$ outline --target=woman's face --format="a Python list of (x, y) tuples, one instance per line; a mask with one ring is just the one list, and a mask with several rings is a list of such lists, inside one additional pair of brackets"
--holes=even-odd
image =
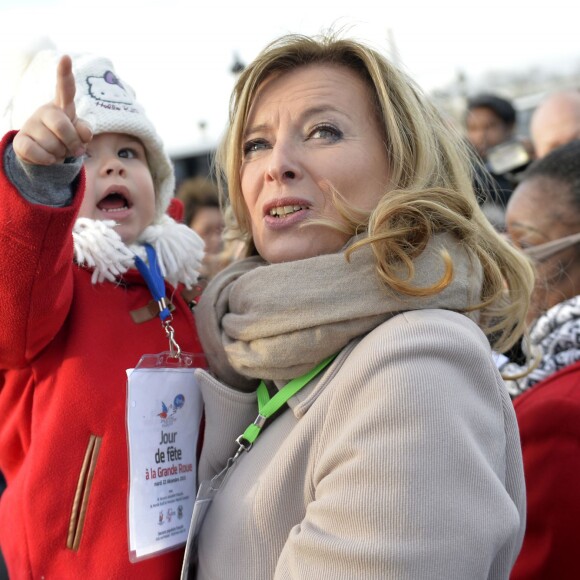
[[(535, 177), (524, 181), (514, 190), (507, 207), (506, 216), (506, 225), (508, 235), (515, 245), (523, 249), (557, 240), (580, 231), (580, 217), (570, 203), (568, 186), (557, 180), (545, 177)], [(536, 264), (537, 278), (527, 319), (528, 324), (551, 307), (578, 294), (580, 290), (580, 263), (578, 246), (571, 246)]]
[(240, 175), (242, 193), (251, 223), (253, 240), (260, 255), (269, 262), (276, 263), (307, 258), (339, 251), (350, 236), (321, 224), (302, 227), (308, 220), (323, 218), (339, 222), (343, 221), (332, 200), (332, 188), (358, 209), (369, 211), (374, 209), (388, 186), (389, 175), (386, 151), (376, 113), (373, 109), (370, 90), (357, 74), (346, 67), (320, 64), (304, 66), (283, 74), (269, 77), (261, 86), (250, 110), (242, 142), (243, 158)]

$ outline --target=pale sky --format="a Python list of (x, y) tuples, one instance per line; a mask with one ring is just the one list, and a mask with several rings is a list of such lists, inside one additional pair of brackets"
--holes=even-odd
[[(516, 0), (453, 1), (413, 0), (332, 0), (255, 1), (191, 0), (104, 0), (88, 3), (77, 0), (0, 0), (0, 72), (9, 67), (16, 54), (40, 36), (49, 37), (60, 50), (67, 52), (90, 52), (111, 58), (119, 77), (133, 87), (171, 153), (203, 147), (218, 140), (226, 123), (229, 95), (235, 79), (229, 70), (236, 51), (246, 64), (270, 41), (283, 34), (291, 32), (314, 34), (328, 27), (345, 28), (349, 34), (392, 56), (389, 34), (394, 40), (400, 64), (425, 91), (447, 85), (460, 70), (474, 78), (489, 70), (514, 70), (541, 67), (580, 66), (580, 3), (561, 0), (539, 2)], [(6, 83), (0, 83), (0, 100), (5, 98)], [(199, 128), (200, 120), (208, 124), (204, 135)]]

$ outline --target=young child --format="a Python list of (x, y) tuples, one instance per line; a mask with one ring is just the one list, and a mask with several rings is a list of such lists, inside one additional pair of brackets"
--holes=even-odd
[[(133, 564), (129, 561), (127, 504), (128, 486), (128, 457), (126, 427), (126, 369), (134, 367), (142, 355), (170, 350), (159, 317), (159, 308), (134, 263), (135, 253), (146, 261), (145, 242), (154, 248), (166, 282), (166, 295), (174, 307), (171, 324), (177, 342), (184, 351), (201, 354), (193, 317), (181, 290), (194, 286), (204, 246), (195, 232), (165, 215), (173, 194), (174, 180), (172, 166), (155, 131), (128, 86), (119, 81), (109, 60), (86, 55), (73, 60), (42, 50), (31, 60), (12, 104), (13, 122), (21, 131), (8, 133), (1, 142), (0, 269), (0, 467), (9, 485), (0, 500), (0, 544), (11, 578), (178, 578), (184, 550), (177, 549)], [(48, 71), (57, 81), (55, 100), (38, 108), (21, 126), (15, 124), (24, 99), (33, 102)]]

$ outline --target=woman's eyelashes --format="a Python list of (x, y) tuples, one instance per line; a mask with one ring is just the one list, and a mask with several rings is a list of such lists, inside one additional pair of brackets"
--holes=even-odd
[(343, 132), (335, 126), (331, 124), (324, 123), (316, 126), (309, 134), (309, 138), (314, 139), (322, 139), (327, 140), (333, 142), (339, 141), (343, 136)]
[(243, 148), (243, 153), (244, 157), (250, 155), (251, 153), (265, 149), (269, 147), (269, 143), (263, 139), (253, 139), (244, 143)]
[[(304, 141), (315, 140), (323, 140), (332, 143), (339, 141), (343, 138), (343, 132), (333, 124), (324, 123), (315, 126), (315, 127), (305, 132)], [(254, 138), (244, 143), (243, 148), (243, 156), (246, 157), (258, 151), (268, 149), (272, 147), (271, 143), (267, 140), (263, 138)]]

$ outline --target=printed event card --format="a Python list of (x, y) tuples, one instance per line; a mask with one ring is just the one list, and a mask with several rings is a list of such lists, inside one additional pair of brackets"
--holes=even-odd
[(202, 410), (202, 398), (192, 368), (137, 368), (127, 370), (128, 378), (127, 424), (129, 450), (129, 545), (131, 562), (182, 546), (186, 541), (196, 493), (196, 453)]

